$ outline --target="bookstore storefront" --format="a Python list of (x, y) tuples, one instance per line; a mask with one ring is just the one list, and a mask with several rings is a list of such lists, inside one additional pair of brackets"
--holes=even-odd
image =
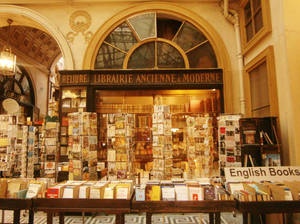
[[(80, 157), (74, 155), (75, 159), (71, 157), (73, 164), (82, 164), (70, 172), (73, 179), (81, 179), (83, 174), (80, 170), (84, 164), (91, 164), (91, 160), (98, 161), (98, 170), (105, 168), (112, 179), (129, 178), (128, 174), (134, 174), (138, 173), (143, 177), (149, 176), (151, 170), (155, 170), (153, 175), (159, 179), (185, 176), (190, 178), (205, 177), (218, 174), (218, 154), (214, 128), (216, 123), (216, 116), (224, 111), (223, 70), (218, 67), (217, 57), (210, 41), (203, 32), (190, 22), (169, 14), (157, 11), (150, 11), (145, 13), (140, 13), (120, 21), (103, 39), (94, 57), (93, 70), (61, 71), (61, 119), (65, 120), (73, 112), (97, 112), (99, 152), (94, 154), (94, 158), (87, 158), (80, 162), (79, 158), (83, 158), (83, 152)], [(188, 144), (188, 137), (193, 138), (192, 133), (188, 133), (187, 128), (193, 120), (197, 120), (199, 127), (199, 135)], [(196, 151), (187, 149), (196, 141), (198, 141)], [(63, 152), (72, 151), (66, 144), (63, 148)], [(69, 122), (68, 135), (72, 135), (72, 127)], [(165, 154), (162, 150), (168, 146), (170, 150)], [(199, 139), (202, 135), (208, 138), (205, 142), (205, 138)], [(193, 158), (197, 153), (199, 161)], [(97, 169), (89, 166), (89, 171)], [(204, 130), (202, 125), (210, 127)]]
[[(218, 69), (201, 70), (158, 70), (148, 71), (142, 70), (122, 71), (118, 70), (112, 71), (77, 71), (78, 75), (72, 71), (61, 71), (62, 91), (62, 99), (61, 110), (62, 120), (68, 120), (68, 122), (62, 122), (63, 138), (76, 135), (77, 128), (70, 127), (70, 123), (76, 123), (70, 113), (78, 116), (82, 112), (97, 112), (99, 139), (99, 150), (94, 160), (98, 161), (98, 169), (107, 168), (108, 173), (113, 179), (126, 178), (139, 172), (142, 177), (149, 178), (150, 171), (164, 169), (165, 157), (164, 159), (163, 145), (169, 145), (168, 162), (169, 171), (168, 180), (174, 176), (181, 177), (190, 174), (189, 178), (208, 177), (213, 174), (217, 175), (218, 168), (216, 144), (214, 138), (215, 117), (223, 111), (222, 92), (223, 88), (222, 79), (222, 70)], [(188, 126), (194, 127), (193, 121), (198, 122), (199, 134), (187, 133)], [(194, 141), (189, 143), (191, 147), (198, 140), (196, 153), (188, 149), (188, 137)], [(162, 179), (167, 177), (156, 171), (156, 178)], [(79, 157), (74, 156), (78, 159), (71, 158), (75, 164), (79, 163)], [(79, 170), (82, 166), (78, 166), (74, 173), (80, 174)], [(195, 163), (195, 153), (199, 156), (199, 161)], [(192, 170), (197, 166), (197, 172), (193, 174)], [(74, 179), (83, 179), (80, 175)], [(208, 159), (204, 161), (204, 154)], [(63, 125), (68, 123), (68, 127)], [(168, 138), (170, 142), (166, 143)], [(190, 161), (190, 169), (188, 165)]]

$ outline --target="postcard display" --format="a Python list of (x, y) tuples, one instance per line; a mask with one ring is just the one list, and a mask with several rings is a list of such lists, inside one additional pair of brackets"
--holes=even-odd
[(26, 177), (29, 178), (34, 178), (34, 165), (36, 161), (35, 153), (35, 149), (36, 131), (37, 127), (32, 126), (28, 126), (28, 136), (27, 153), (27, 166)]
[(187, 126), (187, 132), (188, 164), (188, 178), (209, 177), (213, 174), (213, 163), (214, 147), (213, 132), (212, 117), (191, 116), (187, 116), (186, 120)]
[(42, 176), (49, 178), (54, 178), (56, 177), (57, 163), (57, 154), (59, 146), (59, 140), (58, 142), (59, 134), (59, 122), (47, 122), (45, 123), (44, 132), (44, 142), (43, 151), (44, 171), (44, 175)]
[(12, 160), (14, 157), (14, 150), (16, 135), (17, 131), (15, 130), (16, 128), (15, 121), (16, 123), (16, 118), (12, 116), (8, 115), (0, 115), (0, 171), (7, 171), (7, 175), (9, 173), (12, 166)]
[(77, 112), (73, 113), (68, 113), (68, 123), (69, 121), (68, 132), (69, 137), (68, 140), (68, 145), (70, 149), (69, 158), (69, 180), (97, 180), (97, 114), (90, 112)]
[(22, 139), (21, 145), (22, 143), (21, 150), (21, 177), (25, 178), (27, 175), (27, 154), (28, 136), (28, 126), (22, 126), (22, 136), (19, 137)]
[(152, 174), (154, 179), (162, 180), (163, 179), (171, 179), (172, 177), (173, 158), (172, 139), (172, 132), (171, 134), (172, 123), (170, 109), (170, 105), (154, 105), (154, 111), (152, 117), (152, 130), (153, 140), (152, 144), (153, 158), (153, 169)]
[(241, 159), (241, 155), (240, 132), (240, 128), (239, 123), (240, 115), (223, 115), (218, 117), (218, 128), (219, 156), (219, 164), (221, 175), (225, 174), (224, 173), (224, 167), (240, 167), (242, 166)]
[(107, 161), (108, 175), (108, 179), (112, 180), (119, 179), (124, 179), (129, 178), (129, 173), (130, 175), (132, 169), (132, 165), (130, 161), (132, 161), (132, 153), (133, 143), (132, 139), (134, 135), (133, 133), (134, 127), (134, 114), (125, 114), (119, 113), (117, 114), (106, 114), (107, 118)]

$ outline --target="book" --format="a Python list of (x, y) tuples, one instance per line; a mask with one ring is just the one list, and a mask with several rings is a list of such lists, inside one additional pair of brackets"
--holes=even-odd
[(104, 191), (104, 199), (114, 199), (114, 188), (110, 187), (106, 187)]
[(184, 184), (175, 184), (175, 188), (176, 198), (177, 201), (187, 201), (189, 200), (188, 195), (188, 187)]
[(204, 200), (215, 200), (216, 198), (215, 193), (215, 189), (213, 185), (206, 185), (208, 186), (203, 186), (204, 190)]
[(139, 185), (141, 186), (136, 186), (135, 192), (136, 200), (137, 201), (145, 201), (146, 197), (145, 199), (145, 186), (143, 185)]
[(163, 186), (161, 187), (162, 195), (162, 200), (165, 201), (175, 201), (175, 190), (173, 186)]
[(280, 158), (280, 154), (265, 154), (264, 163), (265, 161), (265, 166), (280, 166), (281, 164)]
[(151, 201), (160, 201), (161, 197), (161, 187), (159, 185), (156, 185), (152, 186), (152, 188)]

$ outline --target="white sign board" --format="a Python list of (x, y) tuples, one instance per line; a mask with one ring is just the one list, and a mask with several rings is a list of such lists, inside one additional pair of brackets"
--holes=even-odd
[(278, 167), (229, 167), (225, 168), (225, 177), (227, 182), (247, 182), (252, 181), (256, 182), (263, 181), (300, 181), (300, 167), (292, 166), (282, 166)]

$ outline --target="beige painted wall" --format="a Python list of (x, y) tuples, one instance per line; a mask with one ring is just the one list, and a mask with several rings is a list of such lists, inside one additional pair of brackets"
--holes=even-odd
[(270, 0), (272, 27), (272, 33), (267, 36), (253, 49), (246, 54), (244, 59), (245, 65), (254, 58), (262, 51), (270, 45), (274, 45), (275, 63), (278, 96), (280, 128), (282, 145), (283, 161), (283, 165), (300, 165), (300, 156), (298, 147), (300, 144), (300, 119), (299, 115), (300, 109), (300, 89), (298, 85), (300, 78), (299, 74), (300, 68), (299, 58), (300, 56), (300, 28), (299, 26), (300, 16), (299, 12), (300, 2), (292, 0), (278, 0), (276, 1)]
[(299, 61), (300, 55), (300, 28), (299, 23), (300, 19), (300, 15), (299, 11), (300, 3), (299, 1), (289, 0), (281, 0), (283, 4), (283, 14), (285, 23), (284, 26), (285, 41), (286, 47), (287, 69), (288, 73), (286, 75), (285, 79), (289, 81), (289, 86), (285, 91), (290, 91), (290, 102), (288, 114), (288, 122), (291, 127), (289, 128), (291, 136), (289, 137), (290, 143), (290, 149), (291, 153), (290, 158), (291, 165), (300, 165), (300, 152), (299, 148), (300, 144), (300, 104), (300, 90), (299, 86), (300, 82), (300, 65)]

